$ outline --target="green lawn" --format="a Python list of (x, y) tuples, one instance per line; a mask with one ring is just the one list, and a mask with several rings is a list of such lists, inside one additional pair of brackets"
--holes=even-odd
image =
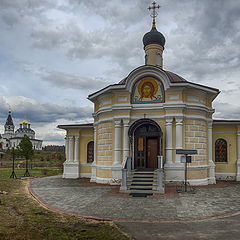
[[(78, 240), (88, 240), (92, 239), (97, 240), (121, 240), (130, 239), (119, 231), (113, 223), (88, 220), (62, 214), (55, 213), (45, 209), (42, 207), (28, 194), (27, 187), (30, 179), (10, 179), (11, 169), (0, 169), (0, 191), (4, 191), (8, 194), (0, 194), (0, 239), (3, 240)], [(35, 177), (48, 176), (61, 173), (62, 169), (48, 168), (47, 171), (43, 169), (36, 169), (30, 170), (30, 174)], [(21, 177), (24, 173), (24, 170), (16, 170), (16, 174)]]
[[(32, 168), (34, 169), (29, 169), (29, 170), (31, 177), (37, 177), (52, 176), (60, 174), (62, 174), (62, 169), (60, 168)], [(12, 173), (12, 169), (8, 168), (0, 168), (0, 176), (6, 178), (10, 177), (11, 173)], [(20, 177), (24, 176), (25, 170), (26, 169), (15, 169), (15, 172), (17, 176), (17, 177), (21, 178)]]

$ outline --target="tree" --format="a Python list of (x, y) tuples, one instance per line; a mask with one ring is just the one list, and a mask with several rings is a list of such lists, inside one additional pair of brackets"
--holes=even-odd
[(28, 170), (28, 160), (31, 160), (34, 154), (33, 147), (31, 142), (28, 136), (25, 135), (22, 139), (19, 145), (19, 154), (24, 157), (25, 157), (26, 163), (26, 170), (24, 176), (30, 176), (30, 174)]

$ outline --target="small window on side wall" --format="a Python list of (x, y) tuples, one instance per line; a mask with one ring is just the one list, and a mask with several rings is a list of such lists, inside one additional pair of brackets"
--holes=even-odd
[(217, 139), (215, 143), (215, 162), (227, 162), (227, 141), (223, 139)]
[(90, 141), (87, 145), (87, 163), (92, 163), (94, 160), (94, 141)]

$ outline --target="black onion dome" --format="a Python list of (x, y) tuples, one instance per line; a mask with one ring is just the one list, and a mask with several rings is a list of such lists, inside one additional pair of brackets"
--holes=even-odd
[(161, 32), (157, 31), (156, 27), (153, 26), (150, 32), (148, 32), (144, 35), (143, 40), (144, 47), (145, 47), (150, 44), (156, 44), (161, 45), (164, 49), (165, 42), (165, 38), (163, 34)]

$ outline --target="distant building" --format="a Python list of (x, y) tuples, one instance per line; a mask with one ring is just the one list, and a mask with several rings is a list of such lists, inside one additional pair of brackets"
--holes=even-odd
[(62, 146), (58, 145), (48, 145), (44, 147), (43, 146), (42, 150), (47, 151), (64, 152), (65, 152), (65, 147), (63, 144)]
[(26, 121), (20, 122), (20, 127), (14, 132), (15, 127), (12, 119), (11, 112), (9, 109), (9, 113), (6, 122), (4, 126), (4, 133), (1, 135), (0, 133), (0, 149), (6, 150), (10, 148), (15, 148), (19, 145), (21, 141), (24, 136), (28, 136), (30, 139), (32, 143), (33, 147), (33, 149), (38, 150), (42, 150), (42, 140), (36, 139), (35, 136), (35, 131), (31, 129), (31, 125), (30, 122)]

